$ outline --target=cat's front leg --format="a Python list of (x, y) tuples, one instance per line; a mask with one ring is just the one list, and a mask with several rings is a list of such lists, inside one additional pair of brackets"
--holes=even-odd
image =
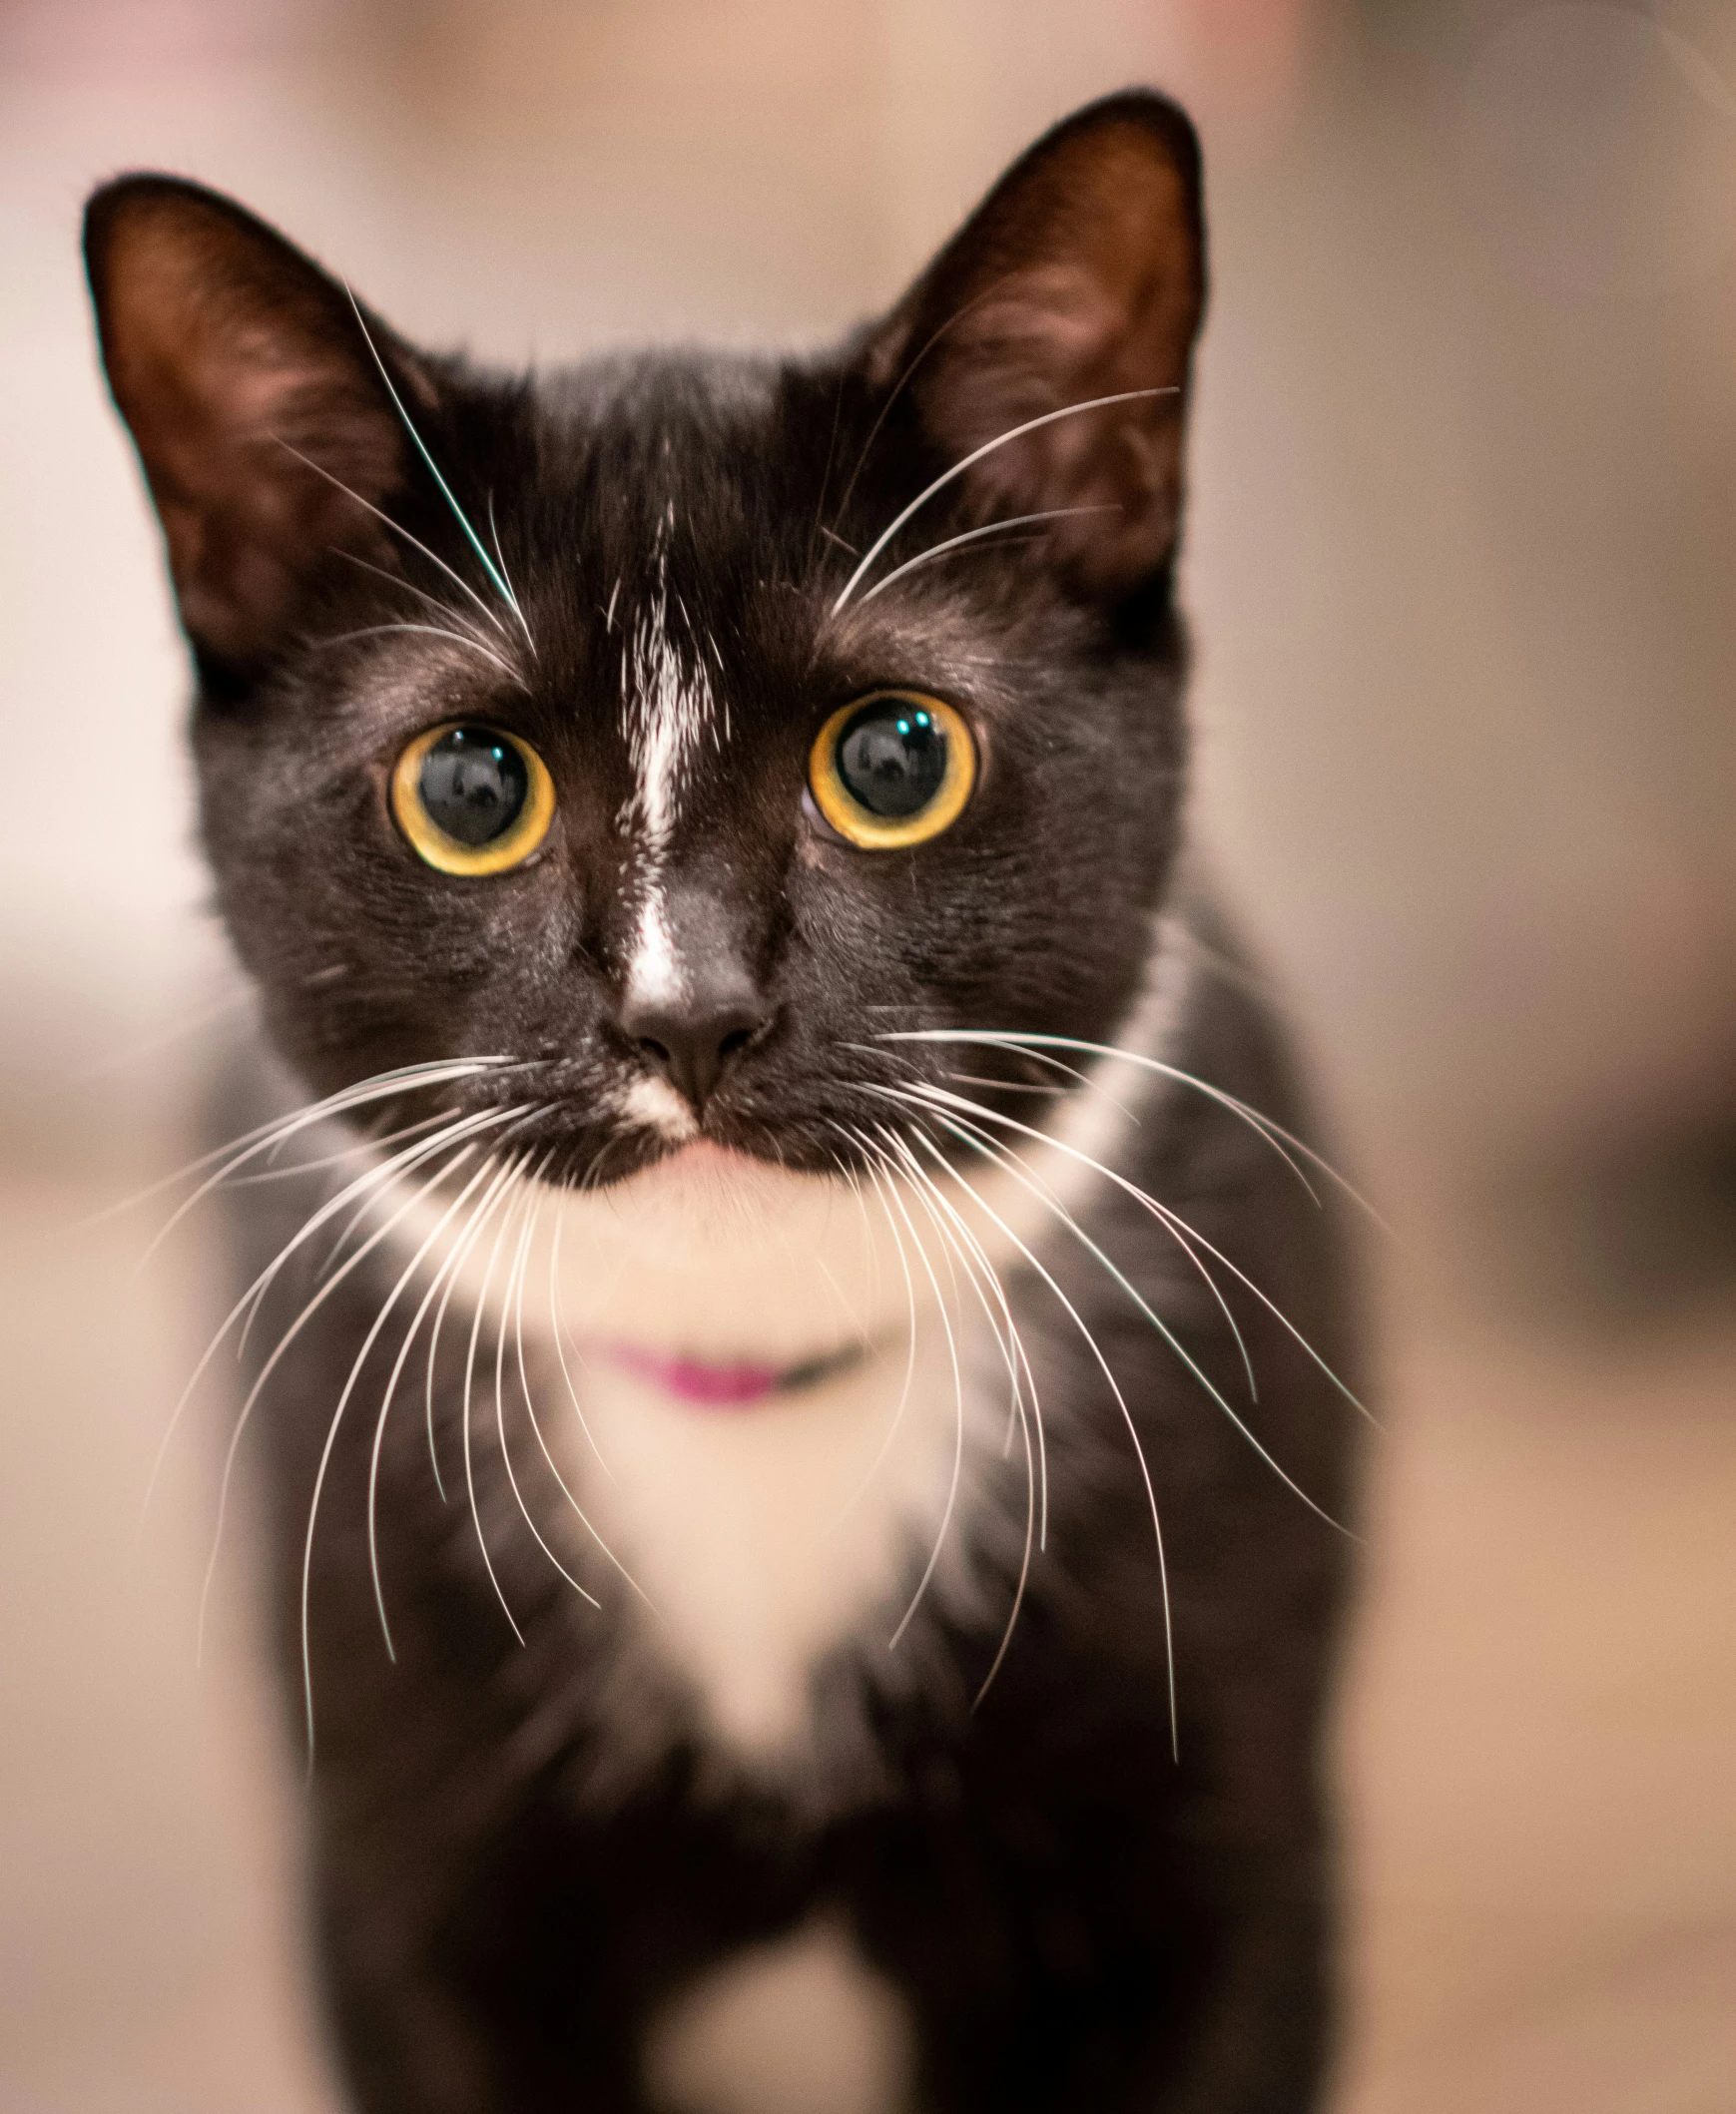
[(530, 1988), (531, 1965), (503, 1957), (498, 1976), (447, 1940), (450, 1904), (430, 1904), (420, 1917), (389, 1887), (332, 1872), (328, 1858), (316, 1908), (326, 2023), (354, 2114), (644, 2114), (634, 2083), (610, 2057), (613, 2035), (584, 2026), (584, 1990), (572, 1990), (572, 2032), (553, 2041), (542, 2017), (517, 2016), (516, 1993), (527, 2015), (542, 2012), (547, 1992)]
[(1283, 1872), (1265, 1897), (1248, 1903), (1223, 1934), (1220, 1971), (1198, 2000), (1201, 2006), (1178, 2069), (1172, 2052), (1165, 2056), (1163, 2075), (1150, 2077), (1128, 2102), (1143, 2114), (1319, 2114), (1331, 2041), (1330, 1913), (1309, 1868), (1297, 1873)]
[(412, 1929), (403, 1911), (382, 1906), (377, 1890), (371, 1903), (357, 1901), (355, 1885), (326, 1877), (319, 1889), (317, 1916), (323, 2001), (329, 2030), (356, 2114), (503, 2114), (508, 2103), (491, 2049), (487, 2021), (467, 1992), (437, 1964), (425, 1932)]

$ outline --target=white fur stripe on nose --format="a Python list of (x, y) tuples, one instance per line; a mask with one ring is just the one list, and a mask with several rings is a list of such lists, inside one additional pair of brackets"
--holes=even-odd
[(620, 819), (634, 837), (633, 869), (639, 900), (637, 928), (629, 969), (629, 990), (636, 999), (666, 1002), (683, 994), (684, 966), (671, 938), (663, 897), (663, 880), (681, 796), (700, 745), (708, 733), (716, 743), (720, 728), (708, 668), (685, 608), (675, 599), (692, 648), (687, 657), (678, 652), (670, 633), (667, 539), (674, 525), (673, 501), (659, 525), (655, 550), (655, 584), (649, 599), (628, 633), (621, 670), (623, 725), (636, 783)]
[(628, 999), (634, 1004), (667, 1004), (683, 997), (687, 980), (683, 964), (670, 931), (659, 863), (642, 877), (639, 914), (628, 974)]

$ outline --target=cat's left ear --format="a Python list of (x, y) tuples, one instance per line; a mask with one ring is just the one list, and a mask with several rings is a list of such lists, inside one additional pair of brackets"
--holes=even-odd
[(1128, 92), (1092, 105), (1055, 128), (1012, 168), (870, 340), (868, 377), (876, 390), (906, 389), (935, 454), (953, 463), (1030, 420), (1102, 397), (1126, 399), (1059, 418), (986, 453), (962, 478), (969, 511), (983, 521), (1064, 509), (1088, 509), (1048, 525), (1048, 550), (1077, 593), (1106, 602), (1122, 598), (1165, 565), (1173, 554), (1181, 512), (1185, 423), (1192, 350), (1203, 315), (1206, 281), (1199, 145), (1191, 123), (1177, 106), (1152, 92)]

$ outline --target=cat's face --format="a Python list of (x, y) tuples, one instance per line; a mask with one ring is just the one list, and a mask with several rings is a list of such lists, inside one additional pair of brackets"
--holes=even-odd
[[(1109, 1039), (1137, 989), (1174, 840), (1182, 755), (1179, 636), (1170, 600), (1187, 370), (1202, 297), (1197, 162), (1184, 119), (1156, 99), (1127, 97), (1083, 115), (1027, 155), (888, 320), (818, 361), (651, 357), (506, 380), (412, 351), (259, 224), (207, 194), (159, 179), (124, 180), (93, 202), (89, 244), (106, 359), (156, 497), (203, 686), (196, 726), (204, 827), (225, 913), (284, 1052), (322, 1094), (393, 1068), (468, 1056), (506, 1060), (441, 1090), (464, 1108), (523, 1107), (510, 1132), (549, 1177), (608, 1185), (700, 1139), (805, 1171), (857, 1164), (870, 1139), (903, 1125), (911, 1079), (1040, 1077), (994, 1055), (907, 1037), (962, 1028)], [(871, 558), (874, 543), (923, 490), (979, 449)], [(1001, 446), (997, 435), (1104, 396)]]

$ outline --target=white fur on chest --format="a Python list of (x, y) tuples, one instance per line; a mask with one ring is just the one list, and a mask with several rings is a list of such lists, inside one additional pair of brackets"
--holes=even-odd
[(652, 2022), (642, 2056), (648, 2098), (660, 2114), (903, 2114), (910, 2103), (914, 2042), (908, 2008), (893, 1987), (869, 1968), (842, 1929), (818, 1922), (775, 1944), (757, 1947), (728, 1959), (681, 1992)]
[[(940, 1327), (918, 1331), (914, 1359), (900, 1343), (823, 1385), (780, 1394), (750, 1408), (696, 1409), (617, 1369), (597, 1364), (574, 1376), (596, 1451), (575, 1433), (567, 1438), (565, 1467), (582, 1482), (586, 1510), (653, 1610), (642, 1626), (690, 1684), (712, 1735), (743, 1757), (768, 1763), (805, 1745), (809, 1731), (810, 1679), (817, 1664), (845, 1639), (858, 1635), (868, 1653), (887, 1653), (914, 1547), (920, 1562), (941, 1534), (956, 1479), (955, 1515), (969, 1506), (979, 1417), (972, 1372), (961, 1362), (957, 1386)], [(953, 1579), (953, 1564), (942, 1562), (941, 1590)]]

